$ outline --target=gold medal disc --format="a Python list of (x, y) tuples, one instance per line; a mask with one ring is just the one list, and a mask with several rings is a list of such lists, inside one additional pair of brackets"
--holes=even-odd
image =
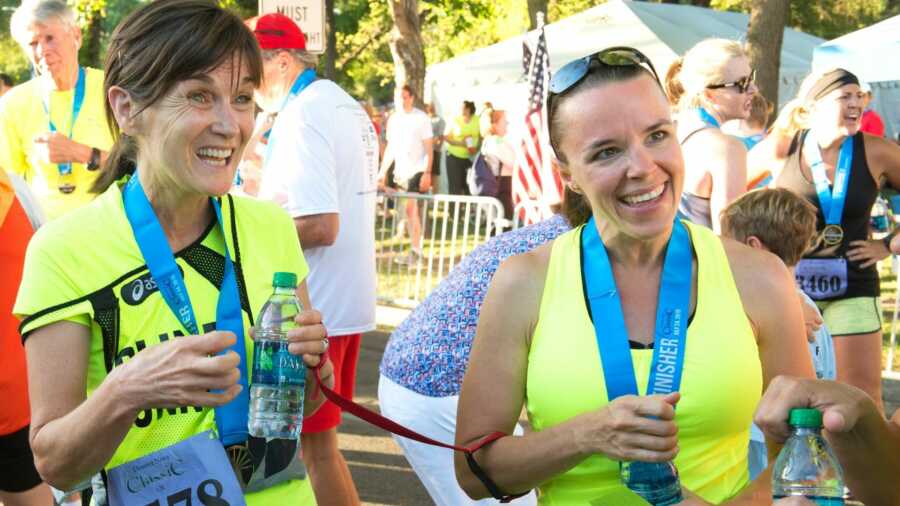
[(841, 226), (834, 224), (830, 224), (825, 227), (822, 234), (823, 240), (826, 246), (834, 246), (840, 244), (842, 241), (844, 236), (844, 232)]

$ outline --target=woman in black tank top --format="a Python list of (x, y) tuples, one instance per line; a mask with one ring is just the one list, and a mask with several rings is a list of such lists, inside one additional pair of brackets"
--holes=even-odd
[[(878, 301), (880, 290), (876, 263), (889, 255), (885, 241), (870, 239), (869, 222), (873, 205), (883, 184), (900, 189), (900, 148), (884, 140), (858, 131), (864, 102), (858, 79), (853, 74), (840, 68), (809, 76), (802, 84), (798, 96), (782, 110), (771, 135), (751, 151), (749, 158), (750, 174), (772, 171), (776, 187), (791, 189), (817, 206), (819, 239), (798, 266), (797, 276), (798, 286), (819, 303), (834, 339), (838, 380), (863, 388), (881, 407), (881, 316)], [(847, 180), (843, 208), (839, 203), (840, 188), (835, 188), (836, 181)], [(828, 188), (822, 188), (826, 204), (822, 206), (815, 182), (818, 176)]]

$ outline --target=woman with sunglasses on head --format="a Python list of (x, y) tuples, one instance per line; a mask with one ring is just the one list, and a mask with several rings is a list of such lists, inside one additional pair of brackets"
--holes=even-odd
[[(789, 273), (777, 257), (716, 236), (709, 229), (675, 219), (684, 178), (684, 164), (666, 98), (649, 60), (632, 48), (613, 48), (567, 64), (552, 77), (548, 107), (549, 136), (566, 188), (564, 210), (574, 229), (546, 245), (505, 261), (494, 277), (481, 310), (476, 336), (460, 396), (456, 444), (468, 445), (490, 439), (469, 461), (458, 455), (455, 468), (461, 485), (471, 497), (520, 493), (538, 487), (540, 504), (626, 504), (634, 495), (620, 481), (619, 461), (675, 462), (688, 504), (745, 502), (771, 503), (768, 473), (749, 485), (747, 466), (747, 445), (752, 414), (766, 384), (779, 373), (812, 377), (799, 303)], [(509, 437), (525, 403), (533, 431), (522, 437)]]
[(872, 208), (882, 186), (900, 188), (900, 147), (882, 138), (860, 132), (860, 120), (864, 107), (864, 96), (857, 77), (844, 69), (829, 69), (809, 76), (801, 84), (797, 97), (783, 108), (770, 136), (753, 149), (748, 158), (750, 174), (772, 172), (775, 186), (787, 188), (805, 197), (820, 210), (818, 221), (819, 243), (797, 266), (797, 283), (810, 297), (816, 300), (834, 340), (838, 381), (849, 383), (867, 392), (882, 411), (881, 376), (882, 333), (879, 277), (875, 263), (889, 255), (889, 237), (883, 240), (871, 240), (869, 226)]
[(684, 189), (679, 206), (681, 214), (692, 222), (712, 228), (718, 232), (718, 215), (725, 206), (744, 192), (746, 187), (746, 148), (739, 139), (721, 132), (719, 126), (731, 120), (748, 118), (751, 110), (752, 98), (757, 90), (747, 54), (739, 42), (723, 39), (707, 39), (697, 44), (670, 66), (666, 78), (666, 90), (670, 101), (677, 110), (678, 139), (682, 147), (686, 167)]

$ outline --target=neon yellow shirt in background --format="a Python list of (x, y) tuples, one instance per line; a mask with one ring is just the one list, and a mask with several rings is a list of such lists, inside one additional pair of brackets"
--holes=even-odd
[[(42, 227), (29, 244), (23, 278), (13, 313), (23, 321), (20, 328), (23, 336), (41, 327), (63, 320), (73, 321), (90, 327), (91, 340), (87, 379), (87, 396), (91, 395), (106, 377), (101, 313), (95, 304), (111, 301), (115, 309), (118, 343), (115, 347), (116, 365), (126, 362), (143, 349), (183, 335), (184, 330), (152, 282), (124, 212), (122, 196), (119, 185), (113, 185), (90, 204), (66, 214)], [(230, 253), (234, 261), (243, 311), (248, 364), (252, 363), (253, 344), (248, 331), (252, 321), (272, 292), (272, 277), (276, 271), (295, 272), (301, 281), (309, 272), (301, 251), (293, 220), (275, 204), (239, 197), (222, 197), (223, 221)], [(148, 409), (141, 412), (106, 467), (110, 468), (157, 451), (215, 426), (214, 409), (187, 407), (175, 409)], [(214, 329), (222, 264), (223, 238), (220, 228), (214, 221), (199, 240), (176, 254), (176, 262), (182, 271), (198, 324), (205, 332)], [(287, 482), (247, 496), (249, 505), (314, 504), (314, 498), (307, 479)], [(219, 269), (209, 267), (218, 263)]]
[[(681, 389), (682, 397), (675, 410), (680, 452), (675, 460), (683, 486), (711, 502), (719, 503), (738, 494), (748, 483), (748, 442), (752, 416), (762, 392), (762, 376), (756, 341), (743, 307), (721, 241), (709, 229), (685, 223), (690, 231), (698, 265), (697, 305), (688, 329)], [(536, 326), (529, 354), (526, 389), (529, 420), (536, 431), (547, 429), (581, 414), (599, 409), (609, 403), (594, 331), (583, 294), (579, 243), (581, 226), (555, 239), (553, 246)], [(538, 503), (547, 505), (606, 504), (625, 504), (630, 493), (620, 482), (618, 462), (598, 454), (541, 485)], [(646, 393), (653, 350), (632, 349), (631, 353), (639, 392)]]
[[(456, 117), (448, 126), (447, 135), (452, 135), (455, 141), (464, 141), (464, 137), (471, 136), (473, 144), (473, 146), (478, 146), (480, 142), (480, 126), (478, 115), (473, 115), (467, 123), (462, 116)], [(448, 153), (458, 158), (467, 159), (471, 157), (467, 147), (463, 146), (455, 146), (448, 143), (447, 146)]]
[[(47, 217), (51, 220), (94, 199), (97, 195), (87, 192), (98, 175), (98, 171), (88, 171), (84, 164), (73, 162), (71, 175), (60, 177), (56, 164), (41, 160), (35, 149), (33, 139), (50, 131), (47, 113), (42, 102), (49, 96), (52, 119), (60, 134), (68, 135), (71, 121), (74, 90), (48, 92), (45, 79), (35, 78), (13, 88), (0, 99), (0, 166), (7, 171), (20, 174), (30, 186)], [(103, 84), (103, 71), (85, 67), (86, 75), (85, 98), (72, 132), (72, 137), (76, 142), (107, 151), (112, 147), (113, 139), (105, 118)], [(60, 193), (59, 186), (64, 183), (75, 185), (74, 191), (68, 194)]]

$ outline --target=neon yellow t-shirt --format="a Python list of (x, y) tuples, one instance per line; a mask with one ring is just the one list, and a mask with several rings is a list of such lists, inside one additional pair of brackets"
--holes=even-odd
[[(465, 122), (464, 118), (461, 116), (456, 117), (448, 126), (447, 134), (453, 136), (456, 141), (462, 141), (467, 137), (471, 137), (473, 146), (477, 146), (480, 141), (480, 134), (479, 117), (473, 114), (469, 121)], [(448, 153), (458, 158), (469, 159), (470, 155), (467, 147), (461, 146), (456, 146), (448, 144)]]
[[(73, 162), (71, 175), (60, 176), (57, 165), (41, 159), (32, 139), (50, 131), (48, 119), (43, 102), (49, 95), (49, 107), (53, 121), (60, 133), (68, 135), (71, 123), (74, 90), (48, 92), (44, 79), (35, 78), (12, 89), (0, 99), (0, 168), (21, 175), (30, 186), (49, 220), (51, 220), (94, 199), (97, 195), (87, 192), (98, 175), (98, 171), (88, 171), (84, 164)], [(78, 142), (107, 152), (113, 144), (112, 136), (107, 124), (104, 110), (103, 71), (86, 67), (86, 82), (84, 102), (72, 130), (72, 138)], [(62, 193), (59, 189), (62, 184), (74, 185), (75, 189), (70, 194)]]
[[(42, 327), (65, 319), (89, 326), (92, 335), (87, 375), (87, 396), (91, 395), (106, 378), (108, 371), (132, 358), (142, 350), (185, 333), (151, 279), (126, 217), (119, 185), (113, 185), (93, 202), (41, 227), (29, 245), (21, 284), (13, 313), (23, 321), (20, 327), (23, 336)], [(230, 254), (234, 262), (243, 312), (248, 365), (252, 363), (253, 347), (248, 328), (271, 293), (274, 271), (294, 272), (300, 281), (309, 273), (290, 217), (274, 204), (240, 197), (222, 196), (223, 223)], [(215, 426), (214, 409), (189, 407), (174, 409), (148, 409), (141, 412), (106, 467), (110, 468), (150, 454)], [(199, 326), (206, 332), (214, 329), (219, 288), (224, 270), (223, 235), (215, 220), (197, 242), (174, 254), (186, 285)], [(287, 482), (247, 496), (248, 505), (315, 504), (307, 479)]]

